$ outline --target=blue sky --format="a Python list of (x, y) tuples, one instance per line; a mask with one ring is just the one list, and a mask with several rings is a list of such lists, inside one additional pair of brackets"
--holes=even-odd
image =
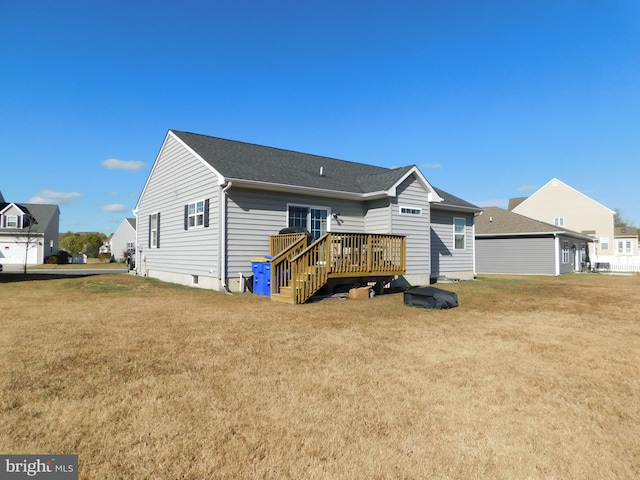
[(636, 0), (544, 0), (341, 1), (221, 0), (199, 1), (1, 0), (0, 11), (0, 190), (7, 201), (57, 203), (61, 210), (61, 231), (99, 231), (110, 235), (126, 216), (130, 216), (168, 129), (177, 129), (388, 167), (417, 164), (432, 184), (479, 206), (506, 206), (509, 198), (529, 195), (555, 177), (612, 209), (620, 209), (623, 219), (640, 228), (640, 3)]

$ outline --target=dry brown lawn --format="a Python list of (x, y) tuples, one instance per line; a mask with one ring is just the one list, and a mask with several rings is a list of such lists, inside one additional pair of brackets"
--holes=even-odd
[(640, 479), (640, 277), (573, 275), (558, 277), (484, 277), (474, 281), (440, 286), (458, 293), (459, 308), (437, 311), (404, 306), (402, 294), (291, 306), (248, 294), (231, 295), (176, 286), (122, 274), (51, 280), (7, 281), (14, 276), (0, 273), (0, 453), (78, 453), (81, 479)]

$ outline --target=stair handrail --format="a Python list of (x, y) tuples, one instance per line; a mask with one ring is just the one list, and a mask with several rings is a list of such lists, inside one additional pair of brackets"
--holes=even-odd
[[(287, 239), (290, 244), (271, 259), (271, 294), (275, 294), (280, 292), (281, 287), (290, 285), (291, 275), (290, 261), (307, 247), (307, 234), (297, 234), (295, 239), (291, 238)], [(287, 235), (292, 238), (295, 235)]]
[[(291, 272), (290, 280), (292, 288), (293, 304), (300, 304), (305, 302), (327, 283), (330, 266), (330, 253), (329, 249), (330, 243), (331, 233), (326, 233), (290, 260)], [(301, 279), (304, 275), (305, 279)]]

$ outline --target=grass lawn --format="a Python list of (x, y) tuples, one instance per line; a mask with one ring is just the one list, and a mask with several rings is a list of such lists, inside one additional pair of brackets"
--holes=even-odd
[(81, 479), (599, 479), (640, 479), (640, 278), (591, 274), (556, 277), (483, 277), (478, 280), (440, 286), (458, 293), (459, 308), (437, 311), (404, 306), (402, 294), (384, 295), (368, 300), (336, 300), (297, 306), (281, 304), (250, 294), (227, 294), (182, 287), (125, 274), (49, 280), (12, 281), (12, 275), (0, 275), (0, 453), (78, 453)]

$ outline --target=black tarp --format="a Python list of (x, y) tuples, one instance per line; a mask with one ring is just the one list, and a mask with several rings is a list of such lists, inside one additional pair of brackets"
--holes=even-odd
[(456, 293), (447, 291), (433, 287), (417, 287), (404, 292), (404, 305), (433, 309), (446, 309), (456, 307), (458, 306), (458, 299)]

